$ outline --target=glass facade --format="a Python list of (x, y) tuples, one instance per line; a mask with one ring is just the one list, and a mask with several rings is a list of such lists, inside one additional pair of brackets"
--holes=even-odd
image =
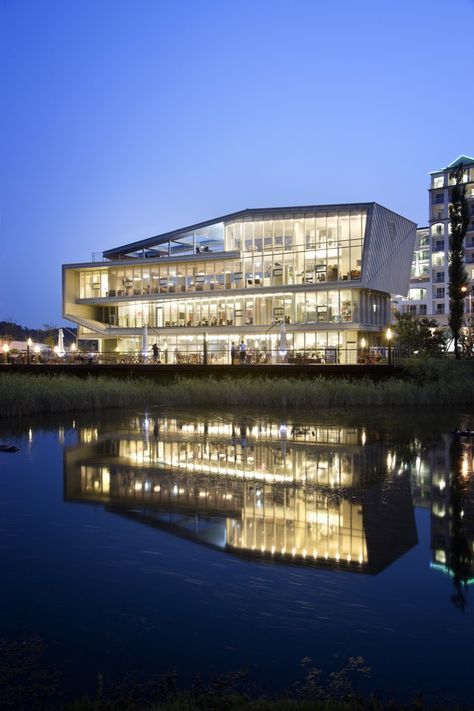
[(175, 352), (198, 352), (207, 340), (211, 362), (227, 362), (231, 344), (245, 338), (259, 363), (259, 350), (276, 351), (280, 346), (279, 324), (286, 324), (285, 340), (292, 357), (301, 352), (322, 361), (340, 362), (339, 356), (326, 354), (326, 349), (357, 348), (359, 340), (374, 344), (380, 340), (376, 336), (390, 321), (390, 295), (363, 284), (363, 257), (370, 207), (344, 206), (340, 208), (297, 209), (238, 213), (220, 222), (172, 233), (174, 238), (156, 237), (137, 249), (132, 245), (106, 253), (108, 261), (70, 268), (66, 272), (70, 303), (80, 305), (81, 329), (97, 327), (100, 352), (140, 351), (145, 326), (154, 329), (153, 339), (160, 341), (160, 350), (167, 353), (167, 362), (176, 362)]

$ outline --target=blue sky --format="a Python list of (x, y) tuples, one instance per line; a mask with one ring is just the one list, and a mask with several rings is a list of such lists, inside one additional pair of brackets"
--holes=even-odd
[(461, 154), (474, 155), (474, 95), (471, 78), (474, 0), (398, 0), (340, 0), (336, 3), (308, 0), (0, 0), (0, 254), (3, 267), (0, 285), (0, 319), (10, 318), (27, 326), (61, 325), (61, 264), (91, 260), (91, 253), (247, 207), (363, 201), (376, 201), (423, 225), (427, 221), (428, 172), (448, 164)]

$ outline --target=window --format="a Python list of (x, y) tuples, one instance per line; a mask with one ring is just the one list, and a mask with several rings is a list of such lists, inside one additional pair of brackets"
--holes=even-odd
[(438, 251), (444, 251), (444, 240), (436, 240), (435, 245), (435, 250)]
[(419, 312), (420, 316), (426, 316), (427, 312), (427, 305), (425, 304), (421, 304), (419, 308)]
[(408, 305), (407, 310), (408, 313), (414, 315), (416, 315), (416, 305)]
[(439, 299), (444, 298), (445, 294), (445, 290), (444, 287), (438, 287), (436, 290), (436, 298)]
[(444, 303), (438, 303), (436, 306), (436, 313), (439, 314), (444, 314)]

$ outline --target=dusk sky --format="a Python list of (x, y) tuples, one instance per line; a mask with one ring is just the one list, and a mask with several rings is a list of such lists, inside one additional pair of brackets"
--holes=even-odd
[(428, 221), (428, 172), (445, 166), (461, 154), (474, 155), (474, 93), (472, 83), (474, 0), (371, 0), (324, 2), (317, 0), (167, 0), (0, 0), (0, 48), (1, 76), (0, 245), (1, 251), (0, 320), (11, 319), (25, 326), (62, 325), (61, 304), (61, 264), (90, 261), (92, 253), (244, 208), (375, 201), (423, 225)]

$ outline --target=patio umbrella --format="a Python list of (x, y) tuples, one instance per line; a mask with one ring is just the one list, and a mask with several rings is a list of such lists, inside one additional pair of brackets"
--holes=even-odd
[(62, 357), (65, 355), (64, 342), (64, 336), (63, 329), (59, 327), (58, 333), (57, 354), (58, 356)]
[(278, 352), (281, 357), (285, 358), (287, 353), (286, 332), (286, 327), (284, 318), (283, 318), (280, 325), (279, 342), (279, 350)]

